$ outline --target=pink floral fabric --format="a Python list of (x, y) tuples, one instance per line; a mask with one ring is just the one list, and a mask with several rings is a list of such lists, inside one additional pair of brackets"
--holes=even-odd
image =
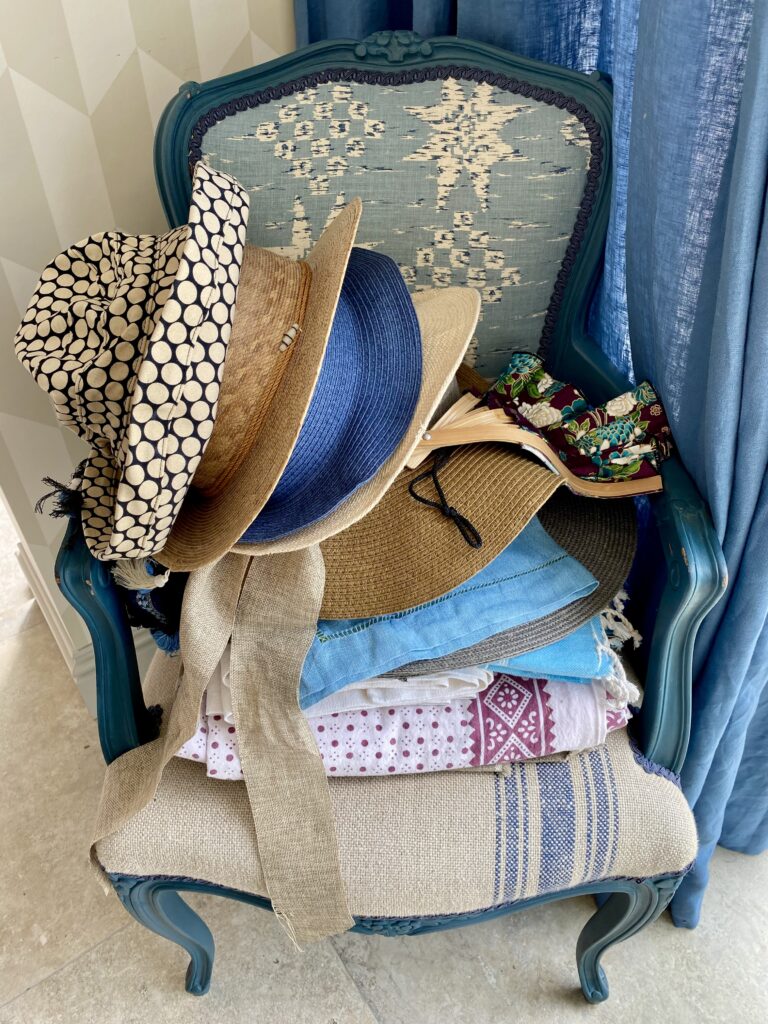
[[(628, 709), (612, 710), (605, 689), (596, 681), (586, 684), (562, 683), (497, 674), (491, 684), (475, 698), (435, 704), (338, 712), (309, 720), (328, 776), (333, 777), (415, 773), (511, 763), (567, 751), (585, 749), (603, 742), (608, 732), (625, 726), (630, 716)], [(178, 756), (206, 762), (208, 775), (220, 779), (242, 779), (235, 726), (219, 715), (202, 714), (195, 736), (178, 751)]]

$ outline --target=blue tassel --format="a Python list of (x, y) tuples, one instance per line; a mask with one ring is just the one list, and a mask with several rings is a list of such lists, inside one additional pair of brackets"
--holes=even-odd
[(176, 654), (180, 649), (180, 637), (178, 633), (169, 634), (156, 629), (151, 631), (151, 635), (158, 648), (168, 654)]

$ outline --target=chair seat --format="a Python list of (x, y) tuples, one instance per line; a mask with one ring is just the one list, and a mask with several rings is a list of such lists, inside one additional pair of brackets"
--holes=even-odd
[[(514, 765), (503, 773), (478, 770), (360, 779), (329, 780), (343, 874), (353, 916), (393, 917), (463, 913), (613, 877), (643, 878), (683, 871), (696, 855), (697, 839), (693, 817), (677, 784), (636, 753), (623, 729), (592, 751)], [(107, 872), (143, 876), (183, 876), (251, 893), (256, 842), (244, 783), (209, 779), (202, 765), (174, 758), (166, 769), (155, 799), (120, 831), (97, 844), (98, 859)], [(254, 894), (267, 895), (263, 885)]]

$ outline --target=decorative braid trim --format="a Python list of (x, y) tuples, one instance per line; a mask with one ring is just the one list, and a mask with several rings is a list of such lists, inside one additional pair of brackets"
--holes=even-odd
[(647, 758), (642, 752), (633, 737), (629, 735), (629, 743), (631, 751), (636, 762), (649, 774), (654, 774), (666, 779), (674, 784), (677, 788), (681, 789), (681, 781), (680, 776), (669, 769)]
[(490, 84), (507, 91), (568, 111), (580, 120), (590, 138), (590, 159), (584, 189), (570, 240), (560, 266), (544, 321), (539, 350), (546, 357), (554, 331), (569, 276), (575, 264), (593, 210), (604, 161), (604, 141), (597, 121), (588, 108), (567, 94), (486, 69), (464, 65), (443, 65), (434, 67), (381, 71), (344, 67), (323, 70), (228, 101), (206, 112), (197, 122), (191, 132), (188, 155), (190, 173), (202, 155), (202, 140), (208, 130), (228, 117), (321, 84), (332, 82), (349, 82), (389, 86), (449, 78)]

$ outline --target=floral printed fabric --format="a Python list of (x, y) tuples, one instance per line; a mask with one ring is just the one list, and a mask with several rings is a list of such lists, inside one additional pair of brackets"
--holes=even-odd
[[(458, 700), (439, 705), (420, 705), (339, 712), (311, 719), (310, 724), (329, 777), (415, 773), (506, 764), (567, 751), (586, 749), (602, 743), (608, 733), (627, 724), (630, 709), (611, 710), (604, 687), (597, 681), (577, 687), (571, 684), (496, 674), (491, 685), (471, 700)], [(238, 753), (236, 727), (220, 714), (207, 715), (204, 706), (195, 736), (179, 750), (177, 756), (206, 763), (209, 777), (227, 780), (243, 779)]]
[(534, 431), (548, 441), (573, 473), (586, 479), (615, 481), (640, 478), (658, 473), (660, 462), (670, 454), (671, 434), (664, 410), (652, 386), (647, 381), (597, 407), (591, 407), (581, 393), (572, 385), (554, 380), (546, 371), (540, 358), (528, 352), (513, 353), (510, 365), (484, 397), (490, 409), (501, 409), (520, 426)]

